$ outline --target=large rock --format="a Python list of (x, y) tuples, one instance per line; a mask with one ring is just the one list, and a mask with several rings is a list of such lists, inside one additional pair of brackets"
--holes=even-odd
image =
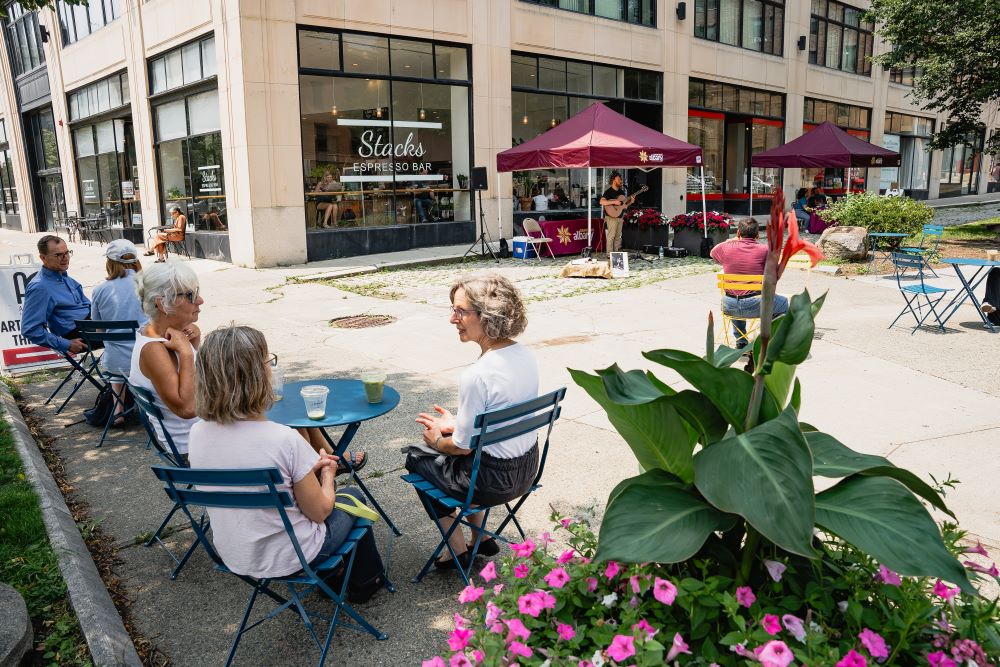
[(31, 647), (32, 643), (33, 633), (30, 619), (24, 602), (18, 591), (7, 585), (0, 583), (0, 609), (5, 610), (0, 616), (0, 667), (15, 667), (21, 663), (21, 659)]
[(835, 226), (827, 229), (823, 232), (818, 242), (818, 246), (827, 258), (831, 259), (838, 258), (850, 261), (862, 261), (867, 258), (868, 246), (867, 230), (863, 227), (845, 226)]

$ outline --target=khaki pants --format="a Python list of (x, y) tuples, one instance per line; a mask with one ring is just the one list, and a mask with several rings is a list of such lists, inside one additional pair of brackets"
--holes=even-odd
[(605, 216), (604, 220), (606, 225), (606, 251), (607, 253), (620, 251), (622, 239), (622, 226), (623, 222), (621, 218), (617, 218)]

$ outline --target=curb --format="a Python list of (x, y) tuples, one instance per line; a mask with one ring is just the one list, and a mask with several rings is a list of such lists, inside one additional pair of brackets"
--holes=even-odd
[(61, 493), (46, 464), (7, 386), (1, 386), (0, 391), (0, 403), (27, 476), (37, 494), (50, 543), (57, 556), (61, 573), (65, 579), (71, 606), (77, 617), (95, 665), (141, 667), (142, 663), (105, 586)]

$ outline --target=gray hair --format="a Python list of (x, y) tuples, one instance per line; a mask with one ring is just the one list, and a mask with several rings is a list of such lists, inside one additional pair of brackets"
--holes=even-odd
[[(154, 320), (173, 311), (173, 305), (180, 295), (200, 288), (197, 276), (187, 263), (168, 262), (155, 264), (135, 275), (136, 291), (144, 312), (150, 319)], [(158, 299), (163, 312), (162, 314), (157, 308)]]
[(205, 420), (226, 424), (250, 418), (262, 414), (272, 407), (274, 401), (271, 383), (271, 370), (267, 363), (268, 349), (265, 337), (260, 331), (247, 326), (230, 326), (220, 328), (208, 334), (202, 343), (196, 361), (195, 406), (197, 415)]
[(176, 212), (180, 213), (182, 212), (179, 206), (175, 205), (170, 208), (170, 213)]
[(496, 340), (516, 337), (526, 329), (527, 323), (526, 310), (520, 292), (507, 278), (495, 273), (487, 273), (460, 279), (450, 288), (450, 299), (453, 304), (457, 289), (462, 289), (470, 304), (479, 315), (480, 323), (487, 337)]

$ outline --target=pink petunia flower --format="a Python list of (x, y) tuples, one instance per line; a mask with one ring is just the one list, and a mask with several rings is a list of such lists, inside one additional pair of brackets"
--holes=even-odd
[(607, 655), (617, 662), (623, 662), (635, 654), (634, 641), (633, 637), (619, 634), (615, 636), (607, 650)]
[(570, 625), (562, 623), (558, 623), (556, 628), (558, 636), (561, 640), (568, 641), (573, 639), (576, 634), (574, 628)]
[(883, 564), (880, 564), (879, 568), (879, 572), (876, 578), (880, 580), (882, 583), (898, 587), (901, 585), (901, 579), (898, 574), (887, 567)]
[(989, 575), (995, 578), (1000, 576), (996, 563), (992, 563), (990, 568), (987, 568), (979, 564), (972, 561), (967, 560), (963, 562), (965, 566), (973, 571)]
[(883, 638), (878, 634), (868, 628), (864, 628), (858, 636), (863, 646), (867, 650), (871, 657), (876, 658), (880, 662), (889, 657), (889, 653), (888, 648)]
[(554, 589), (560, 589), (568, 583), (570, 579), (570, 577), (562, 567), (555, 567), (542, 578)]
[(458, 598), (458, 601), (463, 604), (474, 602), (482, 597), (484, 593), (484, 588), (470, 585), (463, 589)]
[(499, 595), (502, 591), (504, 588), (504, 584), (497, 584), (493, 586), (493, 589), (494, 595)]
[(473, 657), (477, 664), (482, 664), (485, 658), (485, 654), (479, 650), (474, 650), (473, 653)]
[(520, 642), (515, 641), (510, 643), (508, 648), (513, 655), (529, 658), (534, 654), (531, 648)]
[(551, 594), (546, 591), (540, 591), (533, 593), (543, 609), (554, 609), (556, 602), (556, 598)]
[(561, 553), (555, 562), (560, 565), (567, 563), (573, 559), (575, 554), (573, 550), (569, 549)]
[(538, 617), (542, 610), (542, 606), (540, 601), (534, 593), (531, 593), (520, 596), (518, 600), (518, 606), (520, 613), (529, 615), (534, 618)]
[(641, 591), (639, 581), (639, 576), (635, 575), (629, 576), (629, 583), (634, 594), (639, 594)]
[(775, 635), (782, 630), (778, 615), (769, 614), (765, 614), (761, 622), (763, 629), (770, 635)]
[(487, 601), (487, 610), (485, 616), (484, 621), (487, 626), (491, 625), (499, 619), (503, 612), (501, 608), (500, 608), (491, 601)]
[(750, 587), (743, 586), (736, 589), (736, 599), (738, 603), (746, 608), (750, 608), (755, 601), (756, 597)]
[(528, 539), (523, 542), (524, 543), (511, 544), (511, 548), (517, 558), (527, 558), (532, 555), (536, 548), (535, 544), (532, 540)]
[(456, 628), (464, 628), (468, 627), (468, 620), (456, 612), (453, 616), (454, 623)]
[(743, 643), (737, 644), (730, 646), (730, 651), (733, 652), (742, 657), (750, 659), (756, 662), (757, 660), (757, 655), (753, 652), (746, 648), (745, 642)]
[(980, 541), (977, 540), (975, 547), (970, 547), (964, 550), (963, 549), (963, 553), (975, 553), (988, 558), (989, 554), (983, 546)]
[(546, 545), (550, 544), (554, 542), (554, 540), (549, 532), (543, 532), (540, 537), (540, 542), (542, 545)]
[(956, 667), (956, 663), (943, 652), (938, 650), (937, 652), (931, 653), (926, 656), (931, 667)]
[(495, 564), (492, 560), (480, 571), (480, 575), (483, 579), (487, 583), (497, 578), (497, 574)]
[(422, 661), (421, 667), (448, 667), (446, 662), (439, 656), (435, 656), (434, 658)]
[(449, 647), (453, 652), (463, 650), (468, 644), (474, 632), (470, 629), (455, 628), (452, 632), (448, 640)]
[(867, 667), (867, 660), (855, 650), (851, 649), (841, 660), (836, 663), (835, 667)]
[(588, 592), (592, 593), (596, 591), (598, 584), (598, 580), (593, 577), (588, 577), (586, 580), (587, 584), (587, 588)]
[(959, 593), (959, 589), (956, 587), (953, 588), (946, 586), (939, 578), (935, 584), (932, 592), (946, 601), (949, 601)]
[(672, 645), (666, 656), (666, 662), (670, 662), (680, 654), (691, 654), (689, 647), (685, 642), (679, 633), (675, 633), (673, 638)]
[(569, 518), (564, 518), (560, 519), (560, 524), (561, 524), (563, 528), (567, 528), (568, 529), (570, 525), (574, 522)]
[(791, 614), (786, 614), (781, 617), (782, 623), (787, 631), (800, 643), (805, 643), (806, 633), (803, 620)]
[(653, 594), (655, 599), (665, 605), (672, 605), (676, 598), (677, 592), (676, 586), (668, 580), (657, 577), (654, 581), (653, 588)]
[(780, 582), (783, 574), (787, 568), (784, 564), (777, 561), (769, 560), (764, 560), (764, 564), (771, 578), (776, 582)]
[(658, 630), (654, 629), (652, 625), (645, 619), (641, 619), (638, 624), (633, 624), (631, 629), (634, 631), (638, 630), (645, 633), (647, 640), (651, 639), (657, 634)]
[(454, 653), (449, 662), (449, 667), (472, 667), (473, 663), (462, 653)]
[(620, 567), (617, 562), (613, 561), (609, 561), (607, 565), (604, 573), (606, 578), (610, 580), (620, 571)]
[(779, 640), (773, 640), (768, 642), (761, 648), (760, 653), (756, 655), (764, 667), (787, 667), (794, 659), (794, 655), (790, 648), (783, 642)]
[(522, 640), (527, 640), (531, 633), (519, 619), (507, 619), (503, 621), (506, 625), (509, 631), (507, 640), (509, 641), (514, 638)]
[(527, 577), (530, 569), (529, 565), (526, 563), (520, 563), (515, 566), (514, 571), (514, 576), (517, 578), (522, 579)]

